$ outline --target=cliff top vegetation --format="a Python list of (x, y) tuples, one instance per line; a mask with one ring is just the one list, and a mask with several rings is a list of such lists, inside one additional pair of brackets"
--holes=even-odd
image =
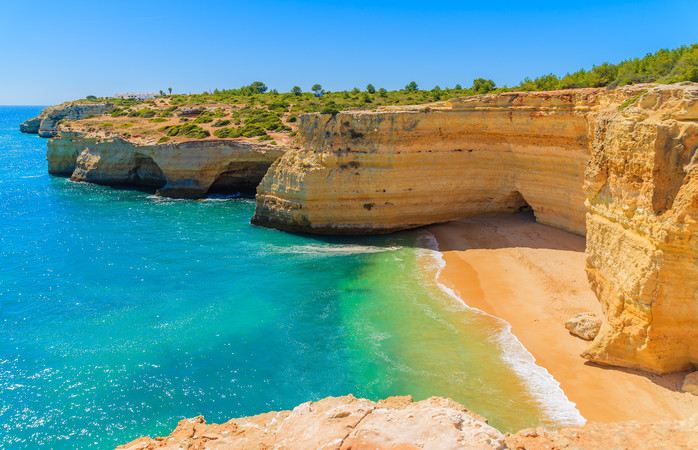
[(364, 88), (334, 92), (325, 91), (318, 82), (307, 91), (296, 85), (287, 93), (270, 90), (261, 80), (236, 89), (225, 89), (193, 94), (171, 94), (171, 88), (160, 92), (160, 97), (144, 100), (116, 98), (98, 98), (91, 96), (76, 102), (81, 103), (107, 102), (114, 107), (101, 117), (88, 117), (72, 125), (94, 131), (95, 127), (106, 133), (114, 133), (129, 137), (153, 138), (160, 142), (179, 139), (245, 138), (274, 142), (287, 140), (295, 133), (298, 114), (316, 112), (332, 114), (342, 110), (371, 109), (382, 106), (421, 104), (481, 94), (515, 91), (543, 91), (572, 88), (601, 87), (613, 88), (619, 86), (638, 83), (672, 83), (684, 81), (698, 82), (698, 43), (669, 50), (663, 50), (638, 58), (626, 60), (616, 64), (604, 63), (589, 70), (582, 69), (559, 77), (555, 73), (524, 79), (518, 86), (498, 88), (493, 80), (482, 78), (475, 79), (470, 87), (464, 88), (460, 85), (449, 88), (436, 86), (429, 90), (420, 89), (415, 81), (408, 82), (403, 89), (390, 91), (369, 84)]

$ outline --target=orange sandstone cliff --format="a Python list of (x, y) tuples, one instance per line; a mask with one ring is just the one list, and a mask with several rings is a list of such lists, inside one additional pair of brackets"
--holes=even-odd
[(294, 148), (273, 164), (258, 188), (254, 223), (293, 231), (354, 234), (387, 232), (476, 215), (512, 212), (531, 207), (539, 222), (587, 236), (587, 271), (591, 285), (602, 303), (605, 319), (600, 332), (583, 356), (593, 361), (663, 373), (686, 369), (698, 363), (698, 192), (696, 149), (698, 145), (698, 85), (688, 83), (668, 86), (640, 85), (611, 90), (595, 89), (486, 95), (416, 107), (389, 107), (375, 111), (303, 116)]

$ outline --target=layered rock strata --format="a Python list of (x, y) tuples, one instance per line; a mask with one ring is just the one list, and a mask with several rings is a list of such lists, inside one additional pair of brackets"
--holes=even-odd
[(284, 149), (277, 146), (228, 140), (186, 141), (177, 143), (147, 144), (130, 141), (116, 135), (87, 134), (62, 131), (60, 137), (48, 141), (47, 157), (49, 174), (68, 175), (74, 181), (82, 181), (110, 185), (136, 185), (157, 187), (159, 195), (186, 198), (198, 198), (215, 191), (253, 191), (260, 181), (273, 161), (283, 154)]
[(49, 107), (42, 110), (39, 116), (25, 121), (20, 126), (20, 131), (24, 133), (33, 133), (45, 138), (50, 138), (58, 136), (59, 132), (58, 127), (59, 122), (64, 119), (71, 120), (79, 120), (91, 115), (100, 115), (114, 106), (107, 103), (66, 103)]
[(601, 303), (606, 318), (596, 339), (583, 356), (595, 362), (638, 368), (660, 373), (684, 370), (698, 363), (698, 154), (698, 85), (686, 86), (660, 86), (649, 90), (621, 112), (603, 115), (593, 122), (592, 154), (585, 176), (584, 191), (588, 199), (587, 230), (587, 271), (590, 282)]
[(587, 236), (587, 271), (591, 285), (601, 302), (605, 316), (601, 330), (583, 356), (595, 362), (643, 369), (658, 373), (682, 370), (698, 363), (698, 188), (695, 150), (698, 145), (698, 87), (691, 83), (667, 86), (639, 85), (612, 90), (588, 89), (531, 93), (509, 93), (474, 97), (419, 107), (385, 108), (376, 111), (302, 116), (296, 146), (271, 167), (258, 189), (254, 223), (287, 230), (320, 233), (382, 233), (481, 214), (499, 214), (531, 207), (539, 222)]
[(255, 416), (231, 420), (222, 424), (207, 424), (202, 416), (183, 420), (168, 437), (142, 437), (117, 448), (124, 450), (149, 449), (333, 449), (337, 450), (362, 449), (579, 449), (625, 449), (694, 448), (698, 447), (698, 423), (694, 417), (681, 421), (644, 424), (633, 422), (602, 424), (590, 424), (553, 431), (540, 428), (522, 430), (517, 433), (504, 435), (487, 424), (487, 420), (449, 399), (435, 397), (415, 403), (410, 397), (393, 397), (377, 402), (349, 397), (329, 397), (317, 402), (307, 402), (289, 411), (271, 412)]
[(530, 205), (540, 222), (580, 234), (584, 233), (584, 196), (580, 188), (589, 155), (588, 110), (598, 104), (599, 90), (585, 89), (558, 95), (547, 93), (513, 94), (474, 97), (426, 106), (401, 108), (383, 108), (373, 112), (346, 112), (335, 115), (302, 115), (296, 143), (299, 147), (278, 162), (260, 185), (253, 223), (285, 229), (321, 233), (366, 233), (387, 232), (476, 215), (515, 212)]

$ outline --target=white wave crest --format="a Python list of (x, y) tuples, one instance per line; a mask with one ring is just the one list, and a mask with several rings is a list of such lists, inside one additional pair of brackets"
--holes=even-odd
[(275, 247), (274, 252), (279, 253), (308, 255), (320, 257), (337, 256), (341, 256), (357, 254), (367, 254), (398, 250), (403, 247), (397, 246), (382, 247), (378, 246), (360, 245), (314, 244), (301, 245), (286, 247)]

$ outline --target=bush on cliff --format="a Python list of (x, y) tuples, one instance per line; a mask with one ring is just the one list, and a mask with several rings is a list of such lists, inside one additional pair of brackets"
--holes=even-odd
[(197, 125), (193, 124), (181, 124), (179, 125), (167, 126), (160, 129), (160, 131), (164, 132), (167, 136), (173, 137), (177, 136), (190, 138), (203, 139), (210, 136), (210, 132), (201, 128)]
[(221, 119), (219, 120), (218, 120), (211, 125), (214, 127), (221, 127), (229, 125), (231, 122), (230, 120), (226, 119)]
[(221, 138), (236, 138), (242, 136), (247, 137), (266, 136), (267, 134), (265, 129), (257, 125), (252, 124), (248, 124), (243, 127), (233, 128), (223, 128), (215, 131), (214, 136)]
[(133, 111), (129, 113), (128, 112), (128, 117), (153, 118), (157, 113), (158, 115), (158, 111), (150, 109), (151, 108), (144, 108), (142, 109)]

